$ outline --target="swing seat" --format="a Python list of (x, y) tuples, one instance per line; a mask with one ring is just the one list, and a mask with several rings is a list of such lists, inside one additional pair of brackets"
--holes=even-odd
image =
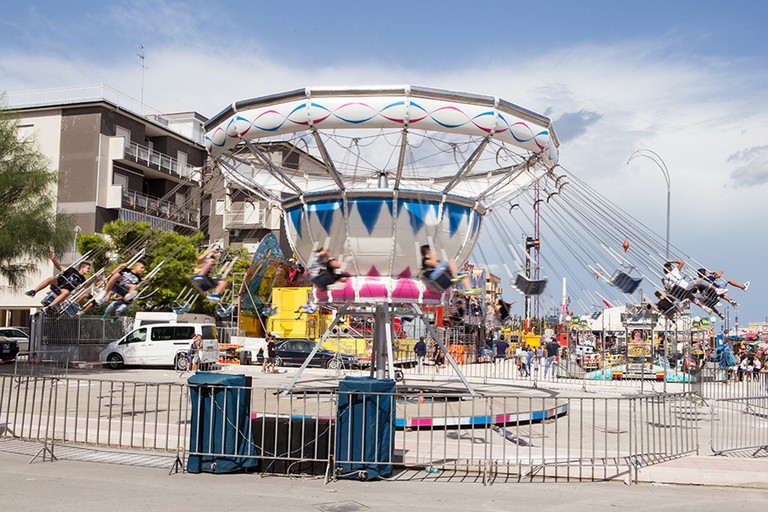
[(632, 277), (623, 271), (619, 270), (614, 275), (609, 282), (625, 294), (632, 294), (639, 286), (642, 281), (642, 277), (638, 278)]
[(194, 274), (196, 275), (191, 276), (190, 279), (192, 283), (200, 292), (205, 293), (210, 290), (214, 288), (216, 284), (208, 275)]
[(675, 284), (667, 290), (668, 295), (672, 296), (674, 298), (679, 301), (683, 301), (690, 300), (694, 299), (692, 291), (685, 288), (677, 284)]
[(703, 305), (711, 309), (715, 309), (720, 300), (720, 297), (714, 289), (709, 288), (693, 295), (703, 304)]
[(220, 317), (224, 317), (228, 316), (232, 312), (234, 305), (232, 304), (222, 304), (220, 303), (215, 309), (216, 314)]
[(79, 304), (74, 302), (67, 304), (65, 300), (65, 304), (63, 304), (63, 310), (62, 312), (67, 314), (68, 316), (73, 317), (77, 316), (78, 312), (80, 312), (81, 308)]
[(118, 284), (116, 284), (109, 290), (120, 296), (121, 298), (128, 294), (130, 290)]
[(260, 311), (261, 315), (265, 317), (269, 317), (273, 316), (278, 313), (278, 308), (276, 307), (263, 307)]
[(182, 304), (174, 303), (172, 306), (172, 310), (175, 314), (179, 315), (187, 313), (191, 309), (191, 305), (189, 303), (181, 305)]
[(428, 270), (423, 270), (419, 273), (419, 277), (428, 289), (434, 292), (442, 294), (447, 289), (451, 287), (452, 283), (452, 274), (446, 269), (441, 272), (434, 278), (431, 276), (435, 269), (426, 269)]
[(536, 296), (540, 295), (544, 292), (547, 282), (547, 278), (539, 279), (532, 279), (528, 278), (522, 274), (518, 273), (515, 277), (513, 285), (519, 292), (525, 296)]
[[(41, 302), (42, 306), (48, 307), (53, 301), (62, 291), (56, 287), (56, 293), (49, 293), (45, 296)], [(59, 312), (61, 305), (60, 303), (49, 310), (56, 313)]]
[(665, 310), (661, 310), (661, 309), (657, 307), (657, 309), (661, 314), (663, 316), (669, 320), (673, 320), (676, 318), (677, 314), (677, 308), (673, 305), (673, 306), (668, 308)]

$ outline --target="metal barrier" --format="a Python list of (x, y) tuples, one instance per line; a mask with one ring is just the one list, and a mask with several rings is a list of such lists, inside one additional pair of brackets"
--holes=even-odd
[(123, 317), (117, 322), (105, 321), (97, 316), (78, 316), (74, 317), (51, 315), (41, 315), (33, 318), (32, 334), (39, 337), (31, 343), (39, 350), (41, 346), (52, 345), (102, 345), (120, 338), (129, 330), (133, 322), (132, 318)]
[(63, 378), (68, 375), (70, 360), (70, 350), (66, 349), (64, 350), (51, 350), (39, 353), (35, 352), (28, 354), (24, 357), (17, 357), (14, 363), (13, 374), (15, 377), (27, 376)]
[[(261, 460), (263, 472), (300, 472), (331, 475), (343, 466), (370, 467), (394, 464), (399, 471), (419, 475), (450, 474), (474, 475), (486, 483), (495, 480), (513, 481), (530, 480), (602, 480), (629, 476), (633, 481), (640, 467), (698, 451), (695, 405), (688, 394), (603, 398), (525, 398), (503, 395), (474, 398), (466, 394), (413, 392), (390, 395), (370, 393), (364, 398), (377, 405), (379, 400), (390, 397), (396, 405), (395, 432), (391, 439), (394, 460), (389, 459), (387, 445), (374, 450), (358, 450), (366, 456), (355, 458), (352, 450), (344, 450), (345, 456), (341, 458), (336, 447), (351, 443), (349, 435), (340, 431), (336, 419), (339, 397), (336, 391), (296, 393), (283, 397), (270, 391), (239, 388), (236, 396), (249, 395), (251, 416), (246, 432), (238, 433), (248, 446), (247, 452), (218, 449), (190, 451), (189, 455), (208, 457), (248, 457)], [(378, 432), (386, 427), (370, 419), (364, 427), (369, 432)], [(226, 409), (218, 405), (214, 413), (226, 416)], [(214, 432), (208, 432), (207, 438), (215, 437)]]
[(69, 443), (112, 448), (134, 448), (180, 452), (185, 444), (188, 426), (188, 387), (183, 384), (162, 384), (28, 376), (5, 376), (0, 376), (0, 424), (4, 435), (24, 440), (42, 442), (52, 446)]
[(75, 361), (92, 362), (98, 360), (99, 352), (106, 344), (119, 338), (129, 331), (132, 325), (133, 319), (129, 318), (119, 318), (117, 322), (105, 321), (99, 317), (91, 316), (78, 316), (72, 317), (40, 314), (32, 316), (32, 323), (30, 335), (30, 354), (32, 359), (43, 360), (50, 360), (54, 354), (59, 353), (63, 350), (69, 350), (69, 361)]
[[(621, 392), (658, 393), (665, 391), (669, 393), (685, 392), (690, 390), (691, 382), (663, 382), (662, 375), (648, 374), (645, 379), (607, 379), (589, 378), (588, 373), (571, 361), (552, 362), (548, 367), (546, 358), (538, 359), (534, 358), (528, 366), (517, 365), (515, 358), (493, 359), (478, 361), (474, 357), (468, 360), (465, 356), (464, 362), (458, 364), (460, 371), (472, 382), (490, 383), (504, 381), (509, 381), (521, 386), (530, 387), (553, 386), (577, 390), (590, 391), (614, 389)], [(437, 381), (457, 378), (457, 374), (451, 365), (436, 366), (431, 358), (427, 358), (420, 369), (415, 362), (399, 366), (407, 380), (412, 377), (425, 378)], [(405, 356), (395, 360), (407, 361)]]
[[(236, 394), (246, 397), (248, 420), (236, 434), (245, 440), (247, 450), (235, 452), (224, 443), (220, 447), (199, 443), (190, 451), (190, 393), (186, 383), (164, 384), (27, 376), (0, 376), (0, 435), (46, 443), (52, 453), (56, 444), (75, 444), (114, 448), (136, 448), (175, 453), (179, 462), (190, 456), (254, 458), (262, 472), (332, 475), (339, 464), (393, 464), (399, 478), (432, 478), (442, 475), (469, 475), (483, 482), (537, 480), (589, 481), (628, 477), (632, 481), (638, 468), (698, 451), (697, 406), (689, 393), (625, 397), (523, 397), (501, 394), (472, 397), (464, 393), (400, 392), (390, 395), (396, 411), (395, 430), (392, 437), (394, 460), (365, 457), (357, 461), (350, 450), (342, 461), (337, 455), (339, 393), (335, 390), (304, 391), (284, 395), (272, 389), (238, 388)], [(220, 424), (228, 422), (226, 414), (243, 414), (230, 411), (237, 399), (212, 405), (209, 414), (222, 415)], [(191, 427), (209, 429), (208, 439), (221, 435), (206, 424)], [(364, 426), (375, 431), (382, 426), (375, 423)]]
[(719, 455), (731, 452), (738, 452), (751, 451), (753, 456), (764, 450), (768, 450), (768, 395), (748, 398), (728, 398), (715, 400), (711, 405), (711, 449), (713, 453)]
[(712, 400), (731, 398), (756, 397), (765, 395), (768, 390), (768, 373), (740, 372), (736, 369), (723, 369), (713, 366), (708, 366), (693, 374), (695, 378), (692, 387), (692, 391), (705, 400), (714, 399)]

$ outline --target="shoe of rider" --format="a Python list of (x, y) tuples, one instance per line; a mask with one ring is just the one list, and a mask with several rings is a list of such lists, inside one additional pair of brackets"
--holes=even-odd
[(456, 283), (461, 281), (469, 275), (467, 272), (458, 272), (456, 275), (452, 276), (451, 281), (452, 283)]
[(479, 288), (471, 288), (466, 290), (462, 293), (466, 296), (474, 296), (478, 295), (482, 293), (482, 290)]
[(31, 289), (27, 291), (26, 290), (25, 295), (26, 295), (30, 297), (34, 297), (35, 296), (37, 292), (33, 289)]
[(220, 302), (221, 298), (219, 294), (211, 294), (207, 296), (207, 300), (211, 302)]

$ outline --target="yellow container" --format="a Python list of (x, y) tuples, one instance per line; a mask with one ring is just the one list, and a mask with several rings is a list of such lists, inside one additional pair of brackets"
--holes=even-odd
[(541, 336), (537, 335), (532, 332), (528, 332), (523, 335), (523, 340), (525, 344), (530, 347), (536, 348), (541, 345)]
[(296, 312), (302, 305), (307, 304), (311, 297), (312, 287), (293, 287), (291, 288), (274, 288), (272, 291), (272, 307), (277, 309), (277, 313), (267, 319), (267, 328), (269, 332), (273, 332), (282, 338), (308, 338), (308, 321), (312, 318), (317, 319), (320, 313), (315, 313), (311, 315), (303, 314), (301, 319), (297, 320), (298, 314)]

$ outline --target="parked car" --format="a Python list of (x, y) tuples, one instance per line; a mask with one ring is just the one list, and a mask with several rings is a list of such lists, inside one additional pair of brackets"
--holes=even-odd
[(23, 352), (29, 352), (29, 336), (26, 328), (14, 327), (0, 327), (0, 338), (9, 338), (15, 340), (18, 345), (18, 351)]
[(4, 337), (0, 337), (0, 361), (3, 363), (7, 363), (15, 361), (16, 357), (19, 352), (19, 346), (17, 341), (13, 338)]
[(185, 371), (189, 362), (188, 355), (193, 335), (198, 334), (203, 336), (202, 364), (210, 364), (217, 363), (219, 359), (218, 341), (214, 324), (186, 323), (170, 323), (168, 324), (151, 324), (135, 329), (120, 339), (109, 343), (101, 352), (99, 358), (100, 362), (112, 369), (119, 369), (126, 365), (159, 366), (172, 366), (181, 371)]
[[(307, 358), (317, 343), (313, 340), (297, 339), (288, 339), (276, 346), (277, 366), (301, 366)], [(308, 366), (312, 367), (331, 368), (343, 366), (347, 368), (358, 367), (360, 363), (355, 356), (348, 354), (341, 354), (323, 348), (319, 348), (313, 357)], [(257, 362), (261, 363), (264, 359), (258, 358)]]

